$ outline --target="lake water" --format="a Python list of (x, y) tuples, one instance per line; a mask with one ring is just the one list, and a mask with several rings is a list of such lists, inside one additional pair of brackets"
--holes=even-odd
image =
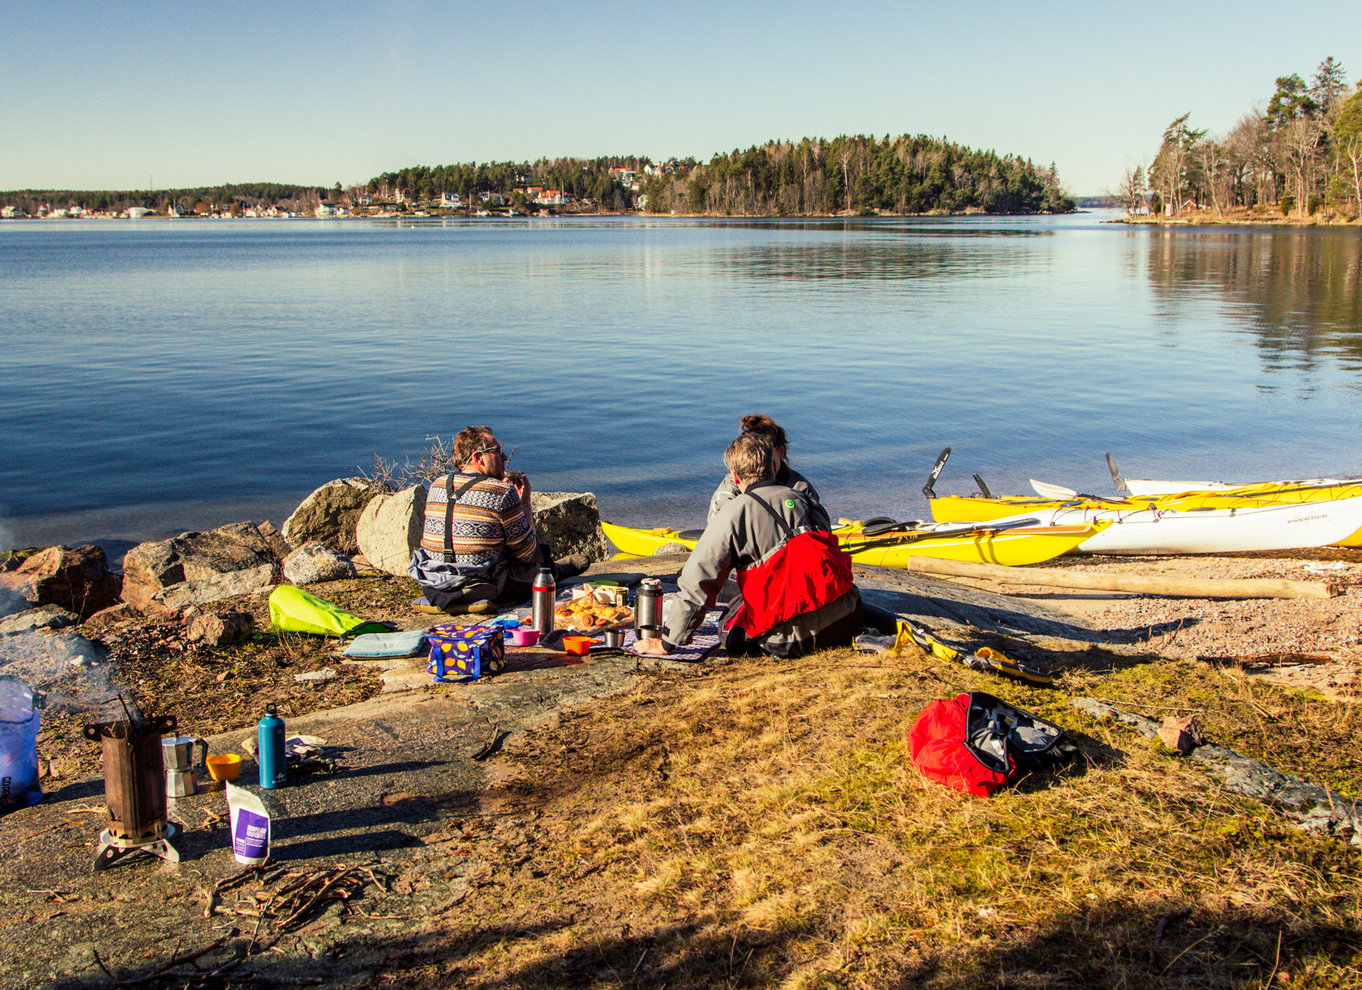
[(698, 525), (741, 413), (767, 411), (788, 429), (793, 464), (814, 481), (833, 515), (924, 517), (920, 488), (939, 449), (955, 449), (937, 490), (969, 491), (976, 471), (997, 491), (1023, 491), (1030, 477), (1110, 492), (1102, 453), (1113, 451), (1127, 475), (1236, 479), (1362, 473), (1358, 436), (1362, 363), (1362, 238), (1358, 230), (1150, 229), (1102, 223), (1110, 214), (1062, 217), (773, 221), (610, 218), (400, 222), (12, 221), (0, 225), (0, 546), (99, 540), (111, 545), (244, 519), (281, 521), (304, 494), (325, 481), (371, 468), (375, 454), (400, 463), (469, 423), (491, 423), (539, 490), (593, 490), (605, 517), (628, 523)]

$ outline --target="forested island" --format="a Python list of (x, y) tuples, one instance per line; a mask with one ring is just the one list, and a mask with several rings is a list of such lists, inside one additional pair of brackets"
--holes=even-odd
[(1152, 162), (1127, 169), (1116, 195), (1131, 219), (1182, 220), (1293, 220), (1356, 221), (1362, 212), (1362, 81), (1350, 88), (1342, 65), (1330, 56), (1321, 63), (1308, 83), (1299, 73), (1278, 77), (1273, 94), (1263, 107), (1249, 110), (1226, 135), (1216, 137), (1192, 125), (1186, 112), (1168, 124)]
[(245, 183), (193, 189), (132, 191), (30, 190), (0, 192), (0, 207), (6, 216), (103, 216), (159, 214), (181, 216), (401, 216), (643, 212), (657, 214), (708, 216), (783, 216), (956, 214), (961, 213), (1022, 214), (1074, 212), (1075, 201), (1061, 186), (1056, 168), (923, 135), (855, 136), (778, 141), (715, 155), (706, 163), (690, 158), (656, 162), (645, 156), (540, 159), (534, 162), (494, 162), (410, 167), (378, 175), (362, 185), (319, 187), (263, 183)]

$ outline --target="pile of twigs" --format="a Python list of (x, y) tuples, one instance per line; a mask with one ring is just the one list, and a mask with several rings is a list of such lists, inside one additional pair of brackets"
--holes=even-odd
[[(322, 913), (330, 903), (339, 901), (344, 905), (370, 881), (384, 890), (386, 885), (369, 867), (337, 865), (319, 870), (302, 870), (285, 867), (267, 871), (265, 867), (252, 867), (225, 878), (208, 891), (204, 915), (231, 914), (259, 919), (257, 925), (268, 920), (276, 933), (284, 933), (303, 927)], [(233, 902), (228, 903), (223, 895), (236, 892)], [(245, 889), (250, 880), (259, 881), (250, 891)]]

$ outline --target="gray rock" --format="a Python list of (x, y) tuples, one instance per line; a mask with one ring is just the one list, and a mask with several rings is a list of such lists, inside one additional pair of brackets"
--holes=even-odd
[(360, 551), (374, 568), (390, 574), (405, 577), (412, 552), (419, 543), (423, 527), (427, 489), (423, 486), (415, 486), (396, 493), (379, 496), (370, 501), (361, 515), (356, 528), (356, 536)]
[(248, 613), (229, 610), (196, 615), (186, 624), (186, 638), (192, 641), (200, 641), (215, 647), (227, 646), (245, 642), (254, 631), (255, 625), (253, 616)]
[(28, 557), (15, 569), (0, 574), (0, 586), (9, 605), (13, 605), (16, 597), (32, 606), (53, 604), (86, 616), (118, 602), (121, 580), (109, 570), (104, 550), (94, 544), (74, 547), (58, 546), (46, 548)]
[(259, 591), (272, 585), (280, 561), (256, 526), (250, 523), (236, 523), (203, 533), (184, 533), (169, 540), (140, 544), (128, 552), (124, 559), (123, 599), (145, 613), (156, 614), (175, 613), (186, 607)]
[(45, 605), (0, 618), (0, 636), (43, 629), (60, 629), (76, 624), (81, 620), (78, 614), (54, 605)]
[(345, 556), (320, 542), (311, 542), (294, 551), (283, 561), (283, 572), (285, 579), (295, 585), (299, 586), (356, 577), (355, 564)]
[(591, 561), (606, 560), (610, 555), (609, 547), (601, 529), (597, 501), (593, 493), (536, 492), (531, 496), (536, 532), (539, 539), (549, 547), (555, 559), (561, 559), (573, 554), (583, 554)]
[(346, 554), (353, 554), (359, 551), (356, 534), (356, 528), (361, 515), (368, 504), (383, 492), (377, 485), (365, 478), (345, 478), (329, 482), (308, 495), (282, 526), (282, 538), (292, 547), (300, 547), (311, 542), (319, 542), (335, 548)]
[(327, 682), (334, 679), (339, 675), (334, 668), (328, 667), (320, 670), (306, 672), (294, 676), (294, 681), (298, 683), (305, 683), (318, 684)]

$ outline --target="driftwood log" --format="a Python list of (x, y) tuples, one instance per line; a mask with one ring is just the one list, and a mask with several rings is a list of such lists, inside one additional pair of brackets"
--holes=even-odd
[(1277, 579), (1190, 579), (1163, 575), (1147, 577), (1076, 573), (1064, 570), (1015, 567), (922, 557), (910, 557), (907, 564), (908, 570), (941, 575), (983, 579), (1000, 583), (1058, 587), (1071, 589), (1150, 594), (1165, 597), (1246, 599), (1251, 598), (1330, 598), (1339, 595), (1339, 589), (1331, 583)]

